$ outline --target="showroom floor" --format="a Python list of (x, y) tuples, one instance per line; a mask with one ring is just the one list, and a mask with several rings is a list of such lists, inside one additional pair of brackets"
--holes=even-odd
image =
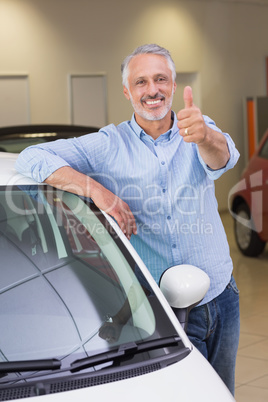
[(268, 244), (261, 257), (252, 259), (243, 256), (239, 251), (235, 243), (233, 231), (233, 222), (231, 216), (226, 212), (221, 215), (226, 231), (234, 264), (234, 276), (240, 292), (241, 332), (237, 363), (236, 376), (236, 392), (235, 397), (237, 402), (268, 402)]

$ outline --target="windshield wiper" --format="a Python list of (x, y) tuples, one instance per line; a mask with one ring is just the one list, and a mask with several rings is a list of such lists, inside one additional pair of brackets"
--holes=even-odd
[(61, 361), (56, 359), (45, 359), (41, 360), (42, 359), (38, 360), (15, 361), (0, 362), (0, 373), (26, 372), (31, 371), (39, 371), (52, 370), (56, 370), (61, 368)]
[[(116, 350), (108, 352), (103, 352), (93, 356), (75, 360), (70, 366), (63, 368), (60, 360), (54, 359), (20, 361), (0, 362), (0, 378), (2, 373), (3, 375), (14, 372), (41, 371), (46, 371), (54, 370), (54, 373), (72, 372), (72, 373), (109, 362), (113, 362), (113, 365), (118, 361), (134, 356), (135, 354), (168, 347), (176, 346), (181, 342), (181, 338), (176, 335), (174, 336), (146, 341), (138, 343), (132, 342), (121, 345)], [(39, 373), (30, 377), (26, 376), (22, 376), (18, 379), (25, 380), (39, 378), (41, 374)], [(181, 355), (188, 355), (191, 351), (185, 347), (180, 352)], [(42, 376), (47, 375), (46, 373), (42, 373)], [(5, 383), (1, 381), (0, 385)]]
[(145, 352), (161, 348), (166, 347), (176, 346), (182, 339), (178, 336), (172, 336), (143, 342), (138, 344), (134, 342), (127, 343), (119, 346), (117, 350), (109, 352), (105, 352), (89, 357), (77, 360), (76, 360), (71, 364), (70, 371), (74, 373), (75, 372), (92, 367), (97, 365), (102, 364), (109, 362), (114, 362), (128, 356), (132, 356), (138, 353)]

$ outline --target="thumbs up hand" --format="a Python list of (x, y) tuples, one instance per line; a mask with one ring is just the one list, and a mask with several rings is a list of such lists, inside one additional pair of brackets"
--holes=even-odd
[(178, 119), (178, 126), (180, 135), (181, 135), (186, 143), (197, 143), (200, 154), (207, 166), (215, 170), (222, 168), (226, 165), (230, 157), (229, 149), (227, 145), (227, 141), (224, 135), (220, 132), (214, 130), (205, 123), (200, 109), (194, 105), (192, 91), (190, 86), (185, 87), (183, 96), (184, 100), (184, 109), (180, 110), (177, 115)]
[(197, 144), (201, 144), (205, 140), (207, 133), (207, 127), (205, 123), (201, 112), (199, 108), (193, 104), (193, 99), (192, 88), (189, 86), (185, 86), (183, 95), (184, 101), (184, 109), (180, 110), (177, 115), (178, 121), (178, 127), (180, 131), (180, 135), (182, 135), (185, 142), (193, 142)]

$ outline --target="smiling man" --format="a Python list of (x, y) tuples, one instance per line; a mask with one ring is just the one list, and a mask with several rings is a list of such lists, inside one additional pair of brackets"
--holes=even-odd
[(217, 208), (213, 181), (236, 164), (239, 154), (230, 136), (222, 132), (209, 117), (203, 116), (199, 108), (194, 105), (191, 87), (184, 88), (184, 108), (176, 113), (171, 109), (173, 97), (176, 90), (176, 72), (174, 63), (168, 50), (153, 44), (139, 47), (121, 65), (124, 95), (132, 103), (134, 110), (132, 118), (116, 126), (111, 124), (92, 134), (68, 140), (61, 140), (28, 148), (20, 154), (17, 163), (17, 170), (39, 182), (45, 182), (59, 188), (91, 198), (97, 206), (111, 215), (117, 222), (142, 258), (157, 282), (167, 267), (182, 264), (193, 264), (204, 270), (210, 276), (210, 288), (202, 302), (190, 312), (187, 332), (192, 342), (209, 361), (229, 388), (234, 394), (234, 382), (235, 364), (239, 338), (239, 296), (232, 273), (233, 266), (225, 233)]

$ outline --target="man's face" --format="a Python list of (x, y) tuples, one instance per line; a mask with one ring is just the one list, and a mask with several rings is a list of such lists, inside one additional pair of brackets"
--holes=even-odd
[(176, 83), (173, 82), (171, 70), (165, 57), (152, 54), (141, 54), (134, 57), (130, 62), (128, 67), (129, 71), (128, 80), (128, 88), (124, 87), (124, 94), (129, 101), (130, 99), (135, 112), (141, 119), (148, 120), (163, 120), (167, 114), (171, 109), (173, 97), (176, 87)]

